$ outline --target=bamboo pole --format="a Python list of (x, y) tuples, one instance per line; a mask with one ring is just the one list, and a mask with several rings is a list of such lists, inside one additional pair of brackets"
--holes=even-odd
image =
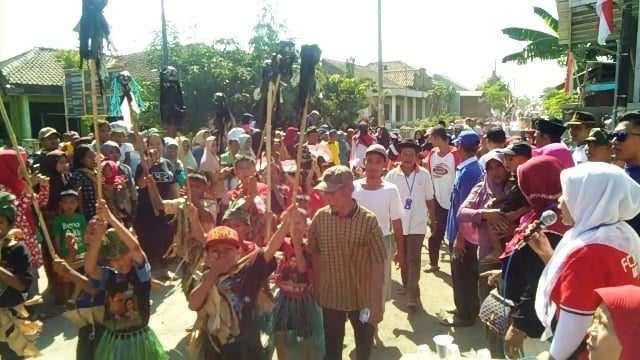
[(296, 153), (296, 171), (294, 179), (295, 179), (295, 185), (293, 190), (292, 203), (296, 204), (297, 193), (298, 195), (298, 189), (300, 186), (300, 179), (302, 167), (302, 148), (304, 145), (305, 134), (307, 123), (307, 115), (309, 104), (309, 100), (308, 96), (305, 101), (301, 122), (299, 134), (298, 145)]
[(37, 217), (45, 242), (52, 257), (55, 261), (59, 258), (52, 243), (50, 235), (45, 221), (38, 203), (37, 197), (33, 190), (33, 186), (28, 168), (27, 167), (24, 160), (21, 155), (16, 136), (12, 126), (3, 101), (2, 95), (0, 93), (0, 112), (12, 145), (16, 152), (20, 171), (20, 174), (24, 174), (25, 180), (27, 183), (27, 191), (33, 203), (33, 207)]
[[(94, 59), (89, 59), (88, 61), (90, 72), (92, 107), (93, 124), (94, 128), (95, 148), (97, 153), (100, 154), (101, 145), (99, 133), (98, 115), (96, 81), (97, 83), (96, 65)], [(102, 178), (102, 165), (100, 162), (97, 167), (96, 183), (97, 201), (103, 199)], [(102, 158), (99, 154), (98, 159)]]
[(271, 165), (272, 147), (271, 134), (273, 107), (274, 101), (277, 94), (277, 85), (280, 81), (280, 76), (278, 76), (274, 85), (273, 81), (269, 83), (269, 88), (267, 100), (267, 114), (265, 126), (265, 130), (266, 134), (263, 135), (264, 142), (266, 143), (266, 158), (267, 162), (266, 175), (266, 179), (268, 191), (266, 205), (266, 214), (267, 218), (266, 225), (265, 243), (271, 240), (270, 239), (272, 230), (272, 179), (271, 174), (272, 172)]
[[(147, 162), (147, 151), (146, 146), (142, 140), (139, 134), (139, 129), (137, 123), (137, 113), (134, 111), (130, 101), (127, 97), (127, 103), (129, 108), (130, 114), (130, 118), (137, 148), (140, 153), (140, 166), (142, 166), (143, 173), (146, 178), (149, 174), (149, 165)], [(159, 196), (159, 191), (154, 187), (155, 183), (149, 186), (148, 191), (150, 196), (150, 200), (155, 216), (159, 216), (162, 204), (158, 204), (156, 200), (155, 202), (156, 197), (151, 195), (151, 191), (158, 192), (158, 198)], [(136, 169), (132, 169), (134, 174), (135, 174)]]

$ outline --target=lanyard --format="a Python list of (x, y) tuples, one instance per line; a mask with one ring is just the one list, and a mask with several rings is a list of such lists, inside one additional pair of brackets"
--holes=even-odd
[(409, 191), (409, 198), (411, 198), (412, 194), (412, 193), (417, 175), (415, 171), (412, 171), (413, 175), (413, 179), (411, 185), (412, 186), (409, 186), (409, 182), (406, 175), (403, 174), (407, 187)]

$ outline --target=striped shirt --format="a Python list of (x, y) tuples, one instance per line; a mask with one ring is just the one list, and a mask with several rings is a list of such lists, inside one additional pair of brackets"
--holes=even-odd
[(316, 284), (314, 284), (314, 297), (321, 307), (342, 311), (352, 311), (371, 306), (371, 272), (373, 263), (382, 264), (386, 256), (386, 252), (381, 230), (374, 213), (356, 204), (351, 215), (343, 218), (333, 214), (329, 206), (320, 209), (313, 219), (309, 229), (309, 248), (314, 255), (316, 260), (314, 272), (316, 276)]

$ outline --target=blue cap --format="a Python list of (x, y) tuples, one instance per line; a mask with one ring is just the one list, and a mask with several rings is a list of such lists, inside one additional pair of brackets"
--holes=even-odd
[(463, 130), (455, 140), (454, 143), (457, 145), (461, 145), (466, 148), (467, 147), (471, 147), (476, 146), (480, 144), (480, 137), (478, 134), (471, 130)]

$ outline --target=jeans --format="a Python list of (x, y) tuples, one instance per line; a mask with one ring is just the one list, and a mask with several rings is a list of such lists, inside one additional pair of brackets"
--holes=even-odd
[(326, 353), (325, 360), (342, 360), (342, 355), (345, 331), (345, 323), (348, 318), (354, 330), (356, 346), (356, 360), (368, 360), (370, 357), (375, 329), (372, 324), (361, 322), (359, 318), (360, 310), (348, 311), (342, 311), (325, 308), (323, 308), (323, 313)]
[(407, 293), (408, 304), (413, 305), (418, 303), (420, 298), (419, 282), (421, 270), (421, 250), (425, 234), (412, 234), (404, 236), (405, 242), (405, 266), (401, 272), (402, 281)]
[(430, 265), (435, 267), (438, 266), (439, 256), (439, 250), (442, 244), (444, 238), (448, 213), (448, 209), (442, 208), (436, 200), (435, 202), (435, 218), (437, 222), (434, 227), (433, 233), (431, 235), (428, 241), (428, 246), (430, 262)]
[(460, 258), (452, 259), (451, 266), (452, 278), (454, 297), (454, 301), (457, 311), (457, 317), (463, 321), (475, 321), (479, 313), (480, 304), (478, 293), (478, 282), (479, 278), (478, 265), (478, 260), (477, 256), (478, 246), (465, 241), (465, 254)]

